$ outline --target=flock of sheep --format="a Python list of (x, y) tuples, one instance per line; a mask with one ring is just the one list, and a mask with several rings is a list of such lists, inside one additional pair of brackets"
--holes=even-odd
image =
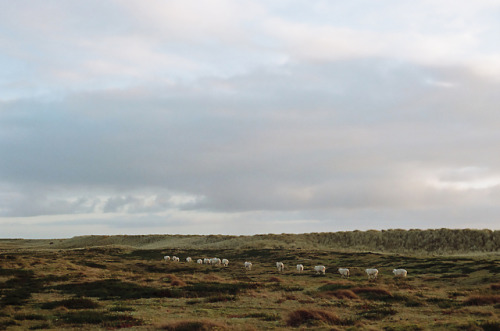
[[(199, 264), (220, 265), (227, 267), (230, 262), (226, 259), (212, 258), (206, 258), (202, 259), (198, 259), (197, 262)], [(372, 269), (364, 269), (369, 279), (376, 279), (378, 275), (379, 271), (376, 269), (370, 268)], [(404, 269), (393, 269), (394, 276), (399, 277), (406, 277), (408, 272)], [(323, 265), (319, 265), (314, 267), (314, 271), (318, 274), (325, 274), (327, 268)], [(341, 277), (350, 277), (350, 272), (348, 268), (339, 268), (338, 271)], [(179, 262), (180, 261), (179, 257), (175, 256), (164, 256), (164, 260), (167, 261)], [(279, 272), (283, 272), (285, 267), (284, 262), (276, 262), (276, 266)], [(246, 270), (252, 270), (252, 263), (247, 261), (243, 263)], [(304, 271), (304, 267), (301, 263), (296, 266), (298, 272), (301, 273)], [(193, 261), (191, 257), (187, 257), (185, 261), (189, 263)]]

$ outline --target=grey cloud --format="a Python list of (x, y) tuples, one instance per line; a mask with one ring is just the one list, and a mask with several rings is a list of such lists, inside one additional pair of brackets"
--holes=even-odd
[[(500, 166), (498, 150), (499, 133), (492, 129), (499, 120), (495, 107), (498, 102), (498, 84), (458, 68), (445, 69), (419, 66), (385, 59), (366, 59), (332, 63), (288, 65), (275, 70), (262, 69), (229, 79), (207, 78), (193, 85), (156, 85), (131, 89), (73, 94), (60, 101), (44, 102), (34, 99), (2, 103), (0, 118), (1, 131), (6, 133), (0, 142), (0, 181), (15, 185), (24, 183), (38, 186), (41, 196), (35, 200), (50, 196), (49, 188), (55, 185), (75, 190), (80, 186), (125, 191), (106, 201), (104, 210), (111, 213), (127, 207), (131, 210), (156, 212), (170, 207), (167, 202), (158, 202), (155, 208), (143, 209), (141, 200), (126, 192), (135, 190), (166, 190), (207, 197), (188, 207), (200, 210), (235, 211), (267, 210), (271, 211), (330, 210), (331, 215), (337, 208), (355, 210), (375, 208), (430, 208), (437, 204), (449, 206), (455, 201), (470, 201), (455, 192), (434, 192), (417, 179), (418, 169), (437, 171), (442, 168), (485, 167), (496, 173)], [(50, 211), (38, 208), (39, 214), (82, 212), (94, 208), (93, 197), (69, 203), (56, 200), (50, 203)], [(428, 77), (441, 81), (453, 81), (456, 87), (445, 89), (427, 84)], [(26, 215), (26, 211), (13, 207), (12, 215)]]

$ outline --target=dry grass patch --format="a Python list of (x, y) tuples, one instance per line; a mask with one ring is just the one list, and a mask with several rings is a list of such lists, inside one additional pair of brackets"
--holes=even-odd
[(269, 278), (269, 282), (273, 282), (282, 283), (283, 281), (283, 279), (279, 277), (274, 276)]
[(338, 299), (359, 299), (359, 296), (354, 293), (353, 291), (349, 290), (337, 290), (333, 291), (329, 291), (323, 292), (318, 294), (318, 297), (323, 298), (332, 298), (334, 297)]
[(176, 276), (172, 274), (169, 274), (165, 275), (166, 279), (169, 281), (172, 286), (178, 286), (183, 287), (187, 285), (186, 282), (185, 282)]
[(331, 325), (336, 325), (341, 324), (341, 319), (336, 315), (330, 312), (325, 310), (307, 309), (300, 309), (290, 312), (286, 320), (286, 326), (298, 327), (304, 324), (308, 325), (319, 324), (323, 323)]

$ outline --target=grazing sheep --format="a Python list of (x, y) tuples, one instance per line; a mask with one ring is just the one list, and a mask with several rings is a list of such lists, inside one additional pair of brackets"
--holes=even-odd
[(175, 262), (179, 262), (180, 261), (179, 257), (175, 256), (172, 256), (172, 261)]
[(348, 278), (350, 274), (350, 273), (349, 269), (345, 268), (339, 268), (338, 271), (341, 275), (341, 277), (346, 277)]
[(368, 275), (368, 279), (376, 279), (378, 274), (378, 270), (376, 269), (365, 269), (366, 274)]
[(395, 277), (407, 277), (407, 271), (404, 269), (394, 269), (393, 272)]
[(203, 263), (206, 264), (210, 264), (211, 262), (209, 258), (204, 258)]
[(283, 272), (284, 270), (284, 266), (283, 262), (276, 262), (276, 266), (279, 272)]
[(318, 275), (319, 274), (321, 274), (319, 273), (325, 274), (326, 270), (326, 267), (322, 265), (318, 266), (315, 266), (314, 269)]
[(300, 273), (304, 271), (304, 266), (302, 264), (298, 264), (297, 267), (297, 271)]
[(191, 257), (187, 257), (186, 260), (186, 262), (190, 263), (191, 261), (192, 263), (192, 258)]
[(227, 267), (229, 263), (228, 259), (222, 259), (222, 265), (226, 267)]
[(199, 264), (203, 264), (203, 260), (202, 259), (198, 259), (197, 262)]
[(170, 259), (170, 256), (164, 256), (164, 261), (170, 261), (171, 257)]
[(252, 268), (252, 263), (250, 262), (245, 262), (244, 265), (246, 269), (247, 270), (251, 270)]
[(221, 260), (218, 258), (213, 258), (210, 260), (210, 264), (215, 265), (219, 265), (221, 264)]

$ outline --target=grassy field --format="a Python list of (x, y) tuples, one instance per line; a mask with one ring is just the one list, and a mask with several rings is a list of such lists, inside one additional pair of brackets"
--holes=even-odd
[[(299, 328), (353, 330), (500, 330), (500, 262), (497, 254), (466, 256), (426, 256), (389, 254), (362, 252), (342, 252), (323, 249), (278, 248), (218, 249), (141, 249), (107, 246), (71, 249), (51, 248), (35, 248), (59, 245), (55, 242), (5, 241), (0, 244), (0, 330), (73, 329), (115, 329), (119, 328), (181, 330), (254, 330)], [(227, 258), (230, 262), (228, 267), (202, 265), (184, 262), (188, 255), (194, 259), (209, 257)], [(405, 268), (409, 271), (407, 279), (395, 279), (392, 274), (392, 268)], [(379, 268), (379, 278), (369, 282), (363, 269)], [(342, 279), (337, 272), (337, 267), (348, 267), (351, 271), (350, 279)], [(316, 275), (311, 269), (319, 264), (327, 266), (326, 275)], [(164, 262), (163, 255), (178, 255), (182, 262)], [(276, 261), (283, 261), (287, 267), (283, 273), (278, 273), (275, 266)], [(294, 268), (299, 262), (305, 266), (304, 273), (298, 274)], [(247, 271), (243, 266), (244, 261), (251, 261), (254, 269)]]

